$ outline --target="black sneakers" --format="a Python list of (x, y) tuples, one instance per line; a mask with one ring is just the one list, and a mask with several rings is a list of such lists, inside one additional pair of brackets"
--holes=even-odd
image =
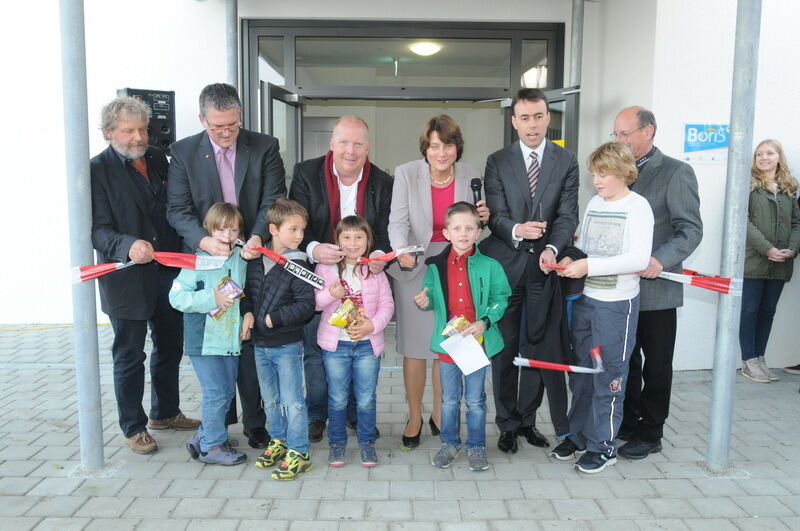
[(628, 442), (619, 448), (618, 452), (620, 456), (630, 459), (643, 459), (652, 453), (662, 452), (662, 445), (660, 441), (652, 442), (634, 439)]
[(577, 461), (574, 466), (579, 471), (589, 474), (597, 473), (603, 471), (606, 467), (614, 465), (617, 460), (615, 456), (609, 456), (597, 452), (587, 451)]
[(577, 452), (579, 456), (586, 451), (580, 449), (567, 437), (550, 452), (550, 456), (563, 461), (569, 460), (575, 457)]

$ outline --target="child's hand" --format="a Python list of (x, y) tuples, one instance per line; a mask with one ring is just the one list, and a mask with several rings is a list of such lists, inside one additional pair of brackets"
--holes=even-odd
[[(558, 263), (558, 265), (563, 266), (565, 267), (570, 265), (574, 260), (572, 258), (568, 257), (563, 257)], [(562, 277), (566, 276), (564, 274), (564, 270), (556, 270), (557, 275)]]
[[(387, 264), (386, 262), (382, 261), (373, 261), (368, 263), (368, 268), (371, 274), (377, 275), (383, 271)], [(378, 251), (373, 251), (369, 256), (370, 258), (374, 258), (381, 255), (382, 253)]]
[(254, 326), (255, 320), (253, 312), (247, 312), (242, 319), (242, 328), (240, 338), (242, 341), (246, 341), (250, 339), (251, 335), (251, 330)]
[(271, 318), (269, 314), (267, 314), (265, 318), (265, 323), (268, 328), (273, 328), (273, 324)]
[(221, 292), (218, 287), (214, 287), (214, 292), (215, 302), (217, 306), (221, 308), (226, 309), (233, 305), (234, 300), (230, 298), (230, 294)]
[(485, 323), (481, 319), (472, 323), (462, 332), (462, 336), (466, 337), (471, 335), (477, 339), (485, 333), (486, 329)]
[(374, 325), (370, 319), (365, 316), (362, 316), (347, 328), (347, 333), (352, 341), (358, 341), (370, 335), (375, 329)]
[(588, 272), (588, 259), (580, 259), (569, 264), (566, 269), (562, 272), (562, 276), (570, 278), (580, 278), (586, 276)]
[(428, 289), (426, 286), (420, 293), (414, 296), (414, 300), (417, 305), (422, 309), (428, 308), (430, 302), (427, 293)]
[(344, 297), (345, 293), (344, 287), (338, 279), (334, 284), (330, 286), (329, 291), (330, 295), (335, 298), (340, 299)]

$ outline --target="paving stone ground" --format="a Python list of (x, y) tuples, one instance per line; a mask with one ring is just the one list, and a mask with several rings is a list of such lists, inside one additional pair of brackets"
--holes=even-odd
[[(150, 456), (135, 455), (124, 447), (116, 420), (110, 353), (112, 334), (109, 326), (99, 326), (102, 406), (106, 467), (91, 476), (81, 471), (72, 329), (0, 324), (0, 530), (145, 529), (400, 531), (491, 530), (765, 530), (800, 529), (800, 393), (800, 377), (780, 373), (781, 381), (767, 385), (751, 383), (737, 374), (731, 445), (731, 470), (722, 476), (710, 474), (704, 464), (708, 434), (711, 371), (688, 371), (675, 373), (671, 414), (666, 426), (663, 451), (637, 463), (620, 458), (617, 465), (595, 476), (581, 476), (568, 464), (551, 459), (544, 450), (521, 443), (519, 453), (509, 457), (495, 448), (497, 433), (490, 394), (488, 427), (490, 470), (478, 474), (469, 471), (463, 454), (451, 469), (435, 470), (428, 461), (440, 442), (425, 431), (421, 447), (410, 452), (400, 451), (398, 444), (406, 419), (400, 358), (393, 350), (393, 331), (388, 332), (388, 351), (383, 362), (378, 388), (379, 466), (368, 470), (357, 464), (357, 450), (351, 437), (347, 467), (333, 469), (326, 466), (326, 440), (312, 446), (314, 469), (297, 482), (277, 482), (252, 464), (258, 452), (246, 446), (239, 424), (231, 427), (231, 437), (240, 439), (249, 461), (241, 467), (214, 467), (192, 461), (183, 447), (191, 432), (155, 432), (160, 451)], [(182, 409), (190, 416), (199, 416), (200, 388), (186, 359), (181, 366)], [(541, 407), (537, 425), (553, 442), (547, 407)], [(144, 402), (150, 402), (148, 381)]]

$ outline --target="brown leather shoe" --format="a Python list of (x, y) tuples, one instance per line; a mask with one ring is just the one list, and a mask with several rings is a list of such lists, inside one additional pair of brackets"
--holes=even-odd
[(126, 444), (134, 453), (143, 454), (149, 454), (155, 452), (158, 448), (155, 439), (151, 436), (147, 430), (138, 433), (131, 437), (124, 440)]
[(148, 428), (155, 430), (172, 429), (184, 431), (193, 430), (197, 429), (202, 422), (198, 419), (187, 418), (183, 413), (180, 413), (173, 417), (165, 419), (149, 419), (148, 424)]

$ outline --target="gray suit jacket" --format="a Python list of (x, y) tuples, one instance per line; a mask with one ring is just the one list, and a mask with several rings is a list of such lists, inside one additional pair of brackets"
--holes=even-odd
[[(167, 219), (184, 240), (185, 251), (195, 252), (201, 239), (207, 235), (202, 225), (206, 213), (214, 203), (224, 201), (213, 149), (208, 134), (204, 131), (176, 142), (171, 148), (172, 158), (169, 168), (167, 196)], [(244, 219), (245, 238), (257, 234), (265, 240), (268, 234), (265, 218), (267, 210), (275, 200), (286, 196), (285, 172), (277, 140), (270, 136), (241, 129), (237, 141), (234, 174), (238, 207)]]
[[(688, 164), (665, 155), (656, 148), (654, 153), (641, 172), (631, 189), (646, 198), (650, 204), (654, 217), (653, 249), (651, 254), (663, 264), (665, 271), (681, 272), (683, 267), (682, 263), (694, 250), (699, 244), (702, 238), (702, 223), (700, 212), (697, 181), (693, 169)], [(683, 305), (683, 289), (681, 284), (663, 279), (640, 279), (640, 310), (645, 311), (677, 308)]]
[[(529, 249), (534, 249), (533, 257), (538, 261), (539, 254), (547, 244), (553, 245), (560, 251), (571, 245), (578, 223), (579, 170), (575, 155), (547, 140), (542, 158), (540, 174), (535, 198), (531, 199), (526, 167), (518, 141), (490, 155), (487, 160), (484, 181), (487, 203), (491, 214), (488, 224), (492, 234), (479, 245), (483, 253), (496, 259), (503, 265), (512, 289), (520, 280), (529, 256)], [(511, 239), (514, 225), (528, 221), (548, 221), (545, 237), (532, 242), (518, 242)]]
[[(388, 233), (392, 249), (415, 244), (428, 244), (431, 240), (433, 229), (432, 200), (429, 168), (426, 160), (420, 159), (403, 164), (395, 169), (391, 208), (389, 218)], [(464, 201), (472, 203), (473, 199), (470, 183), (473, 178), (480, 178), (480, 171), (467, 163), (456, 162), (454, 166), (455, 183), (454, 202)], [(428, 248), (424, 256), (418, 257), (417, 264), (412, 270), (402, 270), (395, 261), (386, 271), (396, 279), (406, 282), (414, 279), (425, 269), (423, 265), (426, 257), (430, 256)]]

